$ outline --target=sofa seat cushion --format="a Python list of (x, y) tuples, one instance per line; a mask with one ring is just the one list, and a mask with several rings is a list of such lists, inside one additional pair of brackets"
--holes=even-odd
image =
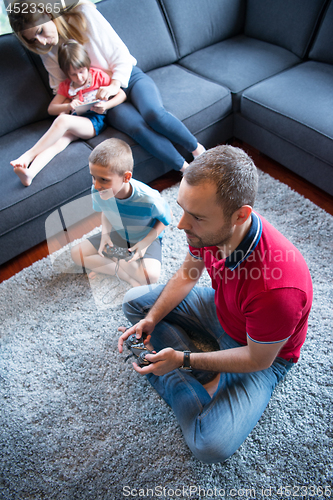
[(16, 158), (37, 141), (50, 125), (50, 120), (45, 120), (10, 133), (0, 138), (0, 149), (2, 153), (1, 166), (0, 208), (0, 236), (18, 228), (63, 204), (69, 200), (90, 189), (91, 181), (88, 165), (88, 159), (91, 149), (82, 141), (77, 141), (71, 144), (61, 153), (54, 158), (35, 178), (29, 187), (24, 187), (9, 162)]
[(297, 56), (285, 49), (271, 44), (241, 35), (232, 38), (200, 50), (188, 56), (183, 58), (179, 61), (181, 65), (198, 74), (208, 79), (218, 83), (230, 89), (233, 94), (234, 103), (234, 107), (237, 111), (241, 93), (249, 87), (284, 70), (297, 64), (300, 60)]
[(229, 90), (206, 79), (200, 77), (185, 69), (178, 65), (172, 65), (149, 71), (149, 75), (155, 82), (160, 91), (165, 108), (180, 119), (194, 135), (213, 124), (228, 116), (232, 111), (231, 95)]
[(323, 161), (333, 166), (333, 123), (331, 110), (333, 109), (333, 66), (312, 61), (308, 61), (258, 84), (244, 92), (241, 101), (241, 114), (250, 121), (286, 140)]

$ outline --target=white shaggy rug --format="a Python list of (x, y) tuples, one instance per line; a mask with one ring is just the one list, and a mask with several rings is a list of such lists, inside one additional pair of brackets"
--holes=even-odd
[[(173, 413), (154, 391), (146, 380), (137, 375), (117, 350), (118, 326), (127, 324), (120, 307), (120, 299), (124, 289), (111, 279), (97, 280), (94, 284), (71, 263), (68, 249), (36, 263), (0, 285), (1, 299), (1, 345), (0, 368), (1, 387), (0, 498), (8, 500), (29, 499), (85, 500), (135, 498), (214, 498), (264, 498), (283, 499), (293, 497), (323, 499), (331, 497), (332, 471), (332, 284), (333, 280), (332, 259), (333, 218), (310, 202), (266, 174), (260, 173), (260, 188), (255, 208), (298, 247), (307, 261), (314, 282), (314, 302), (309, 324), (309, 333), (298, 364), (278, 387), (260, 421), (238, 451), (226, 463), (210, 465), (201, 463), (192, 456), (185, 443)], [(181, 212), (176, 201), (177, 186), (162, 192), (173, 208), (174, 218), (164, 237), (162, 282), (166, 281), (178, 267), (187, 249), (184, 236), (176, 227)], [(210, 286), (206, 275), (201, 284)]]

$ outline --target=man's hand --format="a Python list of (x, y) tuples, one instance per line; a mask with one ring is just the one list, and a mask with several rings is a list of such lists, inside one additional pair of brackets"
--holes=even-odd
[(155, 375), (160, 376), (170, 372), (182, 366), (183, 362), (183, 353), (180, 351), (176, 351), (171, 348), (166, 348), (155, 354), (146, 354), (145, 358), (152, 363), (147, 366), (141, 368), (133, 361), (133, 366), (135, 370), (141, 375), (145, 375), (149, 373), (153, 373)]
[(146, 337), (143, 344), (148, 344), (152, 333), (155, 327), (155, 323), (148, 318), (144, 318), (136, 324), (129, 328), (128, 330), (123, 327), (119, 327), (118, 330), (123, 332), (118, 341), (118, 349), (121, 354), (123, 351), (123, 345), (125, 341), (130, 335), (135, 334), (138, 339), (142, 337), (143, 333), (147, 336)]

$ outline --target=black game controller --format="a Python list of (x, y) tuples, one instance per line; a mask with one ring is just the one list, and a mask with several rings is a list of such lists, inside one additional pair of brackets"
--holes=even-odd
[(117, 258), (118, 260), (122, 260), (128, 261), (133, 257), (134, 253), (130, 252), (128, 249), (124, 248), (114, 245), (115, 246), (110, 246), (107, 244), (103, 252), (102, 252), (105, 257), (110, 258)]
[(146, 336), (147, 335), (143, 334), (142, 338), (138, 339), (136, 338), (136, 334), (132, 334), (126, 339), (125, 343), (127, 347), (132, 353), (126, 357), (125, 361), (127, 361), (130, 357), (135, 356), (136, 358), (135, 362), (137, 363), (139, 367), (147, 366), (152, 363), (145, 358), (146, 355), (154, 352), (146, 348), (143, 341)]

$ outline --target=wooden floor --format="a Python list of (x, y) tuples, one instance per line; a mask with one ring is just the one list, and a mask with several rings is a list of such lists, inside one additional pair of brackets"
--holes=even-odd
[[(250, 155), (259, 169), (291, 187), (295, 191), (307, 198), (333, 216), (333, 197), (322, 191), (292, 172), (269, 158), (245, 143), (241, 143), (238, 141), (233, 141), (233, 145), (241, 147)], [(0, 282), (6, 280), (31, 264), (45, 257), (68, 242), (57, 239), (49, 244), (45, 241), (8, 262), (0, 266)], [(149, 184), (150, 186), (161, 191), (179, 182), (181, 178), (181, 173), (172, 170), (171, 172)], [(96, 214), (77, 226), (74, 237), (79, 238), (91, 230), (100, 225), (100, 215)]]

